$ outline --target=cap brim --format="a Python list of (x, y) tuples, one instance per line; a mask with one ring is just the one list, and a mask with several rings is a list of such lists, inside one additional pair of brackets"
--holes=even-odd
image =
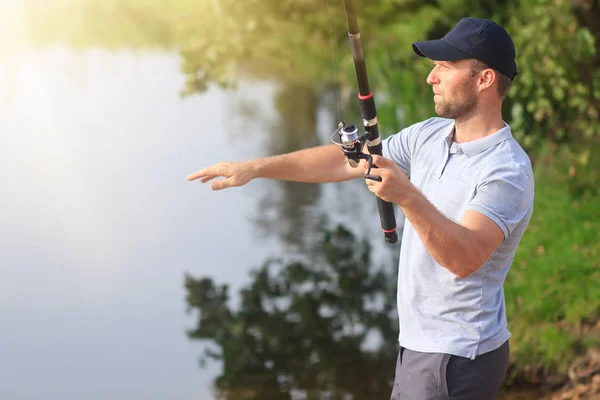
[(416, 54), (422, 57), (425, 57), (437, 61), (452, 61), (471, 58), (468, 54), (458, 49), (442, 39), (437, 40), (433, 40), (417, 42), (413, 43), (413, 49)]

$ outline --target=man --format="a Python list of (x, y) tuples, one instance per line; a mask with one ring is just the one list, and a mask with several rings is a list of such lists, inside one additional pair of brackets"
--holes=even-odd
[[(370, 173), (381, 176), (383, 181), (365, 180), (369, 190), (382, 199), (397, 204), (407, 219), (403, 232), (398, 281), (399, 351), (392, 399), (426, 400), (431, 399), (493, 399), (505, 376), (509, 357), (508, 332), (502, 285), (533, 211), (534, 182), (529, 158), (512, 136), (509, 126), (502, 119), (501, 110), (502, 102), (516, 73), (515, 50), (509, 34), (493, 21), (476, 18), (464, 18), (442, 39), (413, 43), (415, 54), (434, 60), (434, 66), (426, 81), (433, 87), (435, 111), (442, 118), (433, 118), (408, 127), (383, 141), (383, 156), (372, 156), (377, 167)], [(308, 182), (334, 182), (363, 177), (364, 168), (350, 168), (339, 147), (328, 145), (256, 160), (212, 165), (188, 176), (189, 180), (200, 179), (203, 183), (220, 176), (227, 178), (210, 183), (213, 190), (243, 185), (257, 177)]]

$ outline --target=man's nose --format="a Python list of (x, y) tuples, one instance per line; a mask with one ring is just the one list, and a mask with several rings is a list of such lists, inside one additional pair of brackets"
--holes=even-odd
[(434, 83), (439, 83), (439, 81), (438, 77), (436, 73), (436, 68), (433, 68), (429, 75), (428, 76), (426, 82), (431, 85), (436, 84)]

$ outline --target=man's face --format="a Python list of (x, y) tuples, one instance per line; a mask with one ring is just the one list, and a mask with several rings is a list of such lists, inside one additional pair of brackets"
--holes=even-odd
[(470, 64), (468, 60), (461, 60), (457, 61), (435, 61), (433, 69), (427, 78), (427, 82), (432, 86), (434, 94), (435, 111), (440, 117), (459, 120), (467, 118), (473, 114), (477, 107), (478, 103), (478, 98), (476, 88), (476, 76), (472, 76)]

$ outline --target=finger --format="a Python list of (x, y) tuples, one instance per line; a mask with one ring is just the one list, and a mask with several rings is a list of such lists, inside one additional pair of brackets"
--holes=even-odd
[(211, 180), (213, 178), (218, 175), (211, 173), (211, 172), (209, 168), (203, 168), (203, 169), (188, 175), (187, 178), (188, 181), (197, 180), (195, 179), (210, 177)]
[(382, 156), (378, 155), (372, 155), (373, 159), (373, 164), (378, 165), (376, 166), (382, 167), (389, 166), (391, 162), (390, 160)]
[(228, 184), (228, 179), (220, 179), (222, 180), (218, 180), (211, 182), (210, 187), (213, 190), (222, 190), (232, 185)]
[(377, 194), (378, 191), (375, 185), (369, 184), (367, 184), (367, 186), (368, 190), (372, 193)]
[(200, 173), (200, 171), (193, 173), (188, 175), (186, 178), (188, 181), (192, 181), (199, 178), (203, 176), (204, 175)]
[(226, 175), (225, 163), (217, 163), (219, 164), (212, 165), (204, 168), (194, 173), (190, 174), (187, 178), (189, 181), (201, 178), (210, 180), (216, 177)]
[(384, 172), (385, 171), (381, 168), (372, 168), (370, 172), (370, 175), (378, 176), (382, 176)]
[(378, 197), (380, 196), (378, 194), (380, 190), (379, 183), (371, 180), (367, 180), (368, 182), (372, 182), (371, 183), (367, 183), (367, 187), (369, 191)]
[(380, 183), (381, 182), (376, 181), (372, 179), (366, 178), (365, 181), (367, 186), (369, 187), (373, 187)]
[(222, 179), (211, 182), (210, 187), (213, 190), (222, 190), (231, 187), (235, 187), (240, 186), (240, 185), (239, 181), (234, 179), (235, 178), (228, 178), (226, 179)]

